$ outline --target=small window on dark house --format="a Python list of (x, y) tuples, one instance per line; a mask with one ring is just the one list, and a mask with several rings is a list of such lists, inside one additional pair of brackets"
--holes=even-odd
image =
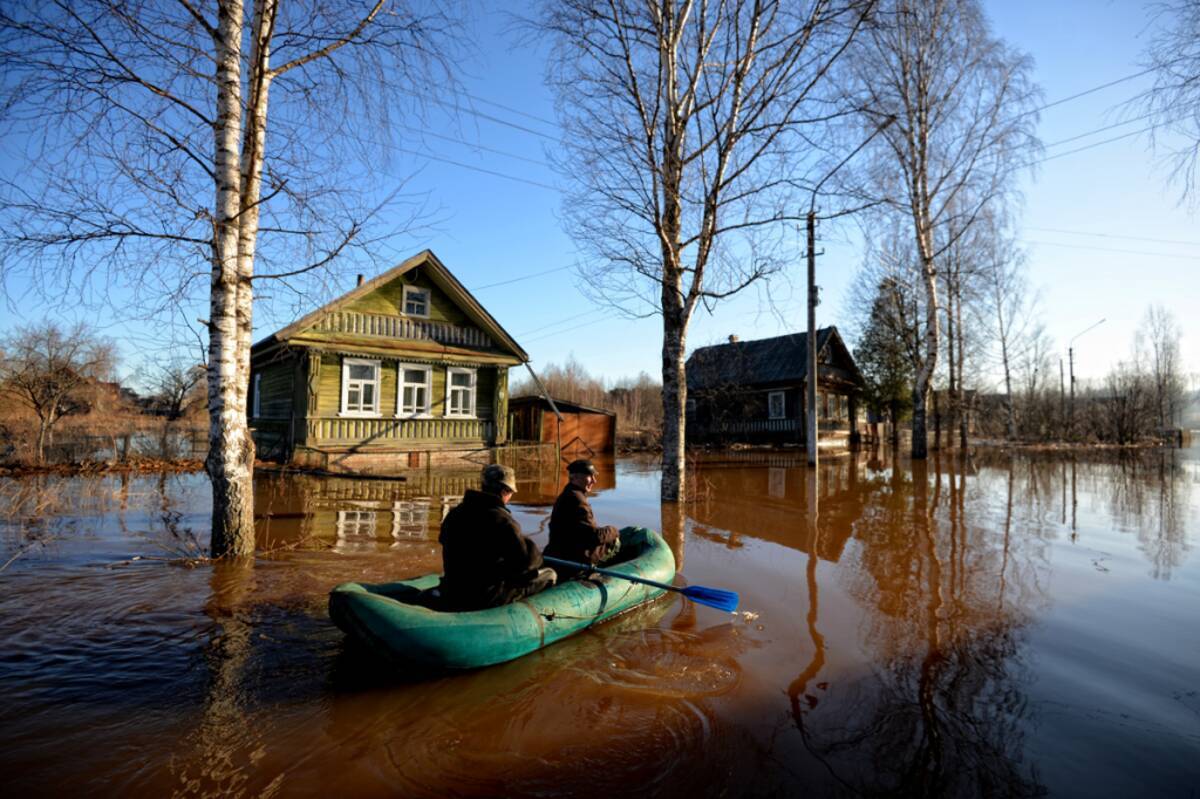
[(786, 419), (785, 392), (781, 391), (773, 391), (768, 393), (768, 411), (769, 419)]

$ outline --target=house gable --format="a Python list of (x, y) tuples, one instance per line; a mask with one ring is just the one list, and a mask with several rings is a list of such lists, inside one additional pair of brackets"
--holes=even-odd
[[(253, 348), (256, 355), (284, 343), (312, 346), (317, 348), (386, 356), (403, 353), (435, 359), (476, 358), (513, 364), (528, 360), (527, 354), (430, 251), (426, 250), (260, 341)], [(427, 306), (425, 315), (405, 313), (405, 287), (426, 292)]]

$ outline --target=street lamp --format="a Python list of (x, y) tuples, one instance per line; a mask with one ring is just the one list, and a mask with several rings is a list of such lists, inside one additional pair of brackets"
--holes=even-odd
[(815, 282), (815, 227), (816, 221), (815, 202), (822, 185), (881, 132), (897, 120), (895, 116), (887, 116), (866, 139), (821, 179), (811, 191), (810, 208), (807, 215), (807, 324), (806, 356), (807, 360), (806, 385), (806, 445), (808, 466), (818, 466), (818, 431), (816, 401), (817, 367), (816, 323), (816, 306), (820, 303)]
[(1071, 338), (1068, 343), (1069, 347), (1068, 353), (1070, 385), (1070, 407), (1068, 425), (1068, 437), (1073, 441), (1075, 438), (1075, 426), (1074, 422), (1075, 414), (1075, 386), (1076, 380), (1073, 369), (1073, 342), (1080, 337), (1106, 321), (1106, 318), (1102, 318), (1097, 322), (1082, 331)]

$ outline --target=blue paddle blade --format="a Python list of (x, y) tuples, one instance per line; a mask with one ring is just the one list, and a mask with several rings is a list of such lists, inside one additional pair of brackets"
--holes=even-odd
[(728, 612), (736, 611), (740, 599), (736, 592), (702, 586), (689, 586), (681, 589), (681, 593), (695, 602)]

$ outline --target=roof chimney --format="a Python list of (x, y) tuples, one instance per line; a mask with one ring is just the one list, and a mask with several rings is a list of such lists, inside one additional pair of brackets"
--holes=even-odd
[(732, 334), (727, 337), (730, 344), (739, 343), (739, 336), (735, 334)]
[(364, 275), (360, 273), (360, 274), (357, 275), (357, 284), (355, 285), (359, 286), (363, 285), (364, 281)]

